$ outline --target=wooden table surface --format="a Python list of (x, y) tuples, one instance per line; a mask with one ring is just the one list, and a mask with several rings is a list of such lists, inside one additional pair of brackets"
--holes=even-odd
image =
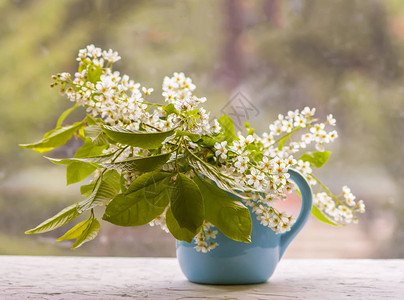
[(128, 299), (132, 298), (149, 299), (404, 299), (404, 260), (343, 260), (285, 259), (280, 262), (272, 278), (266, 284), (227, 286), (203, 285), (188, 282), (182, 274), (175, 258), (131, 258), (91, 257), (56, 257), (0, 256), (0, 299)]

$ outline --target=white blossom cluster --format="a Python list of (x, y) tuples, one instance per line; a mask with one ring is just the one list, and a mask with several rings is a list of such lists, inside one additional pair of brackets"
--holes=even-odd
[(359, 200), (358, 202), (355, 202), (356, 197), (351, 193), (350, 189), (346, 186), (343, 187), (342, 198), (336, 198), (335, 196), (327, 194), (326, 192), (317, 193), (314, 198), (314, 204), (322, 211), (328, 216), (334, 220), (338, 223), (349, 223), (353, 222), (355, 223), (358, 221), (354, 214), (356, 212), (361, 213), (365, 213), (365, 206), (363, 200)]
[[(292, 168), (301, 172), (308, 180), (312, 187), (318, 184), (323, 189), (314, 195), (314, 205), (324, 214), (337, 223), (348, 223), (357, 221), (355, 214), (364, 212), (365, 208), (362, 200), (355, 203), (355, 197), (348, 187), (344, 186), (342, 195), (335, 197), (313, 174), (313, 165), (308, 161), (299, 158), (299, 152), (313, 144), (315, 149), (320, 152), (325, 151), (325, 145), (334, 141), (338, 137), (337, 130), (327, 130), (335, 126), (336, 122), (332, 115), (328, 115), (326, 122), (320, 123), (314, 118), (315, 108), (306, 107), (302, 110), (289, 111), (286, 116), (279, 114), (277, 119), (268, 127), (269, 131), (258, 136), (250, 127), (246, 135), (239, 133), (231, 142), (221, 140), (210, 147), (192, 142), (188, 136), (171, 136), (163, 142), (162, 153), (172, 152), (170, 161), (176, 161), (183, 153), (173, 150), (172, 144), (178, 148), (180, 143), (201, 156), (208, 157), (209, 150), (214, 163), (223, 175), (233, 178), (242, 190), (248, 200), (243, 200), (251, 209), (261, 224), (272, 229), (277, 233), (289, 231), (295, 220), (290, 216), (274, 208), (274, 204), (279, 200), (286, 200), (285, 192), (290, 192), (296, 188), (293, 182), (289, 180), (288, 170)], [(161, 94), (166, 102), (165, 106), (148, 102), (145, 98), (153, 92), (153, 88), (146, 88), (128, 77), (112, 70), (112, 64), (121, 58), (114, 50), (104, 51), (91, 44), (80, 51), (77, 59), (80, 63), (79, 71), (72, 76), (68, 73), (61, 73), (53, 77), (52, 86), (60, 86), (62, 91), (70, 100), (87, 109), (88, 114), (94, 118), (100, 118), (108, 125), (149, 132), (177, 129), (187, 133), (214, 137), (219, 136), (223, 130), (217, 120), (210, 120), (210, 113), (200, 106), (207, 99), (196, 97), (193, 93), (196, 88), (191, 79), (182, 73), (174, 73), (172, 77), (164, 77)], [(196, 251), (207, 252), (218, 246), (213, 240), (218, 232), (206, 221), (195, 239)], [(118, 145), (111, 145), (104, 153), (118, 153), (117, 161), (124, 160), (129, 157), (149, 155), (149, 151), (139, 148)], [(149, 223), (152, 227), (157, 225), (167, 232), (166, 211)], [(140, 174), (135, 172), (121, 171), (128, 187)], [(190, 178), (192, 173), (186, 173)]]
[(206, 253), (214, 249), (218, 246), (218, 243), (213, 241), (218, 233), (218, 230), (215, 230), (213, 225), (208, 222), (204, 222), (202, 229), (196, 236), (194, 239), (196, 245), (194, 248), (199, 252)]
[(190, 78), (185, 76), (184, 73), (179, 73), (175, 72), (172, 77), (165, 77), (162, 85), (163, 92), (162, 94), (166, 102), (174, 105), (175, 109), (179, 112), (179, 115), (174, 115), (172, 114), (167, 117), (167, 122), (169, 122), (172, 127), (174, 124), (183, 126), (183, 130), (196, 134), (215, 134), (219, 133), (221, 128), (216, 119), (213, 122), (213, 127), (210, 123), (210, 114), (202, 107), (198, 109), (197, 108), (199, 104), (206, 102), (206, 97), (198, 98), (192, 94), (196, 87)]
[[(314, 119), (315, 109), (306, 107), (302, 110), (289, 111), (287, 115), (279, 115), (277, 120), (269, 125), (269, 132), (264, 133), (260, 136), (254, 133), (244, 136), (239, 134), (238, 138), (230, 144), (226, 142), (216, 143), (214, 149), (217, 160), (222, 163), (222, 172), (236, 179), (245, 189), (256, 190), (248, 195), (252, 198), (244, 203), (251, 207), (261, 224), (269, 227), (278, 233), (289, 231), (295, 220), (283, 212), (279, 212), (272, 205), (279, 200), (286, 200), (285, 190), (290, 191), (296, 188), (289, 178), (288, 169), (292, 168), (301, 172), (308, 180), (312, 188), (319, 182), (312, 173), (312, 167), (310, 162), (294, 158), (300, 151), (308, 147), (311, 143), (315, 143), (315, 148), (319, 151), (325, 151), (325, 145), (335, 140), (338, 135), (336, 130), (327, 131), (326, 126), (335, 126), (336, 122), (332, 115), (327, 115), (327, 122), (319, 123)], [(314, 205), (336, 223), (349, 223), (356, 220), (354, 214), (364, 212), (363, 200), (354, 205), (355, 196), (344, 186), (344, 199), (339, 199), (328, 191), (315, 194)], [(278, 147), (281, 138), (288, 135), (283, 147)], [(292, 135), (299, 132), (299, 137), (295, 142)], [(328, 199), (326, 207), (319, 199)], [(263, 153), (257, 157), (256, 153)]]

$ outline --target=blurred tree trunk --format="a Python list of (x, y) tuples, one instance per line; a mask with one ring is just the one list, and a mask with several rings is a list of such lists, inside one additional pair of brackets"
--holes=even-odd
[(243, 7), (240, 0), (228, 0), (224, 2), (224, 14), (227, 18), (224, 28), (225, 32), (224, 36), (226, 40), (223, 46), (222, 55), (222, 63), (218, 75), (220, 81), (230, 90), (236, 88), (240, 83), (244, 74), (244, 63), (240, 45), (240, 38), (245, 28), (244, 15)]

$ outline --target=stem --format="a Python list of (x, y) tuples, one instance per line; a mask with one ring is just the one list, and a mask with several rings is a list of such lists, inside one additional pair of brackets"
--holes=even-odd
[(334, 200), (340, 204), (345, 205), (345, 204), (334, 195), (320, 180), (312, 174), (309, 175), (316, 180), (326, 192), (327, 194), (333, 198), (334, 198)]

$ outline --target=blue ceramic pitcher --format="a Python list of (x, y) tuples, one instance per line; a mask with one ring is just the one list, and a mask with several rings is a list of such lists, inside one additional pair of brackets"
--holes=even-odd
[(298, 172), (293, 170), (289, 170), (290, 177), (297, 185), (302, 196), (302, 207), (299, 215), (295, 223), (288, 232), (281, 234), (277, 234), (269, 228), (262, 226), (255, 216), (255, 214), (252, 214), (252, 224), (251, 243), (238, 242), (230, 239), (224, 235), (218, 230), (216, 241), (220, 246), (207, 253), (197, 252), (194, 248), (194, 241), (190, 244), (182, 241), (177, 241), (177, 256), (181, 269), (189, 281), (207, 284), (250, 284), (266, 282), (273, 273), (286, 248), (303, 227), (307, 221), (311, 212), (312, 204), (312, 195), (310, 186), (304, 177)]

